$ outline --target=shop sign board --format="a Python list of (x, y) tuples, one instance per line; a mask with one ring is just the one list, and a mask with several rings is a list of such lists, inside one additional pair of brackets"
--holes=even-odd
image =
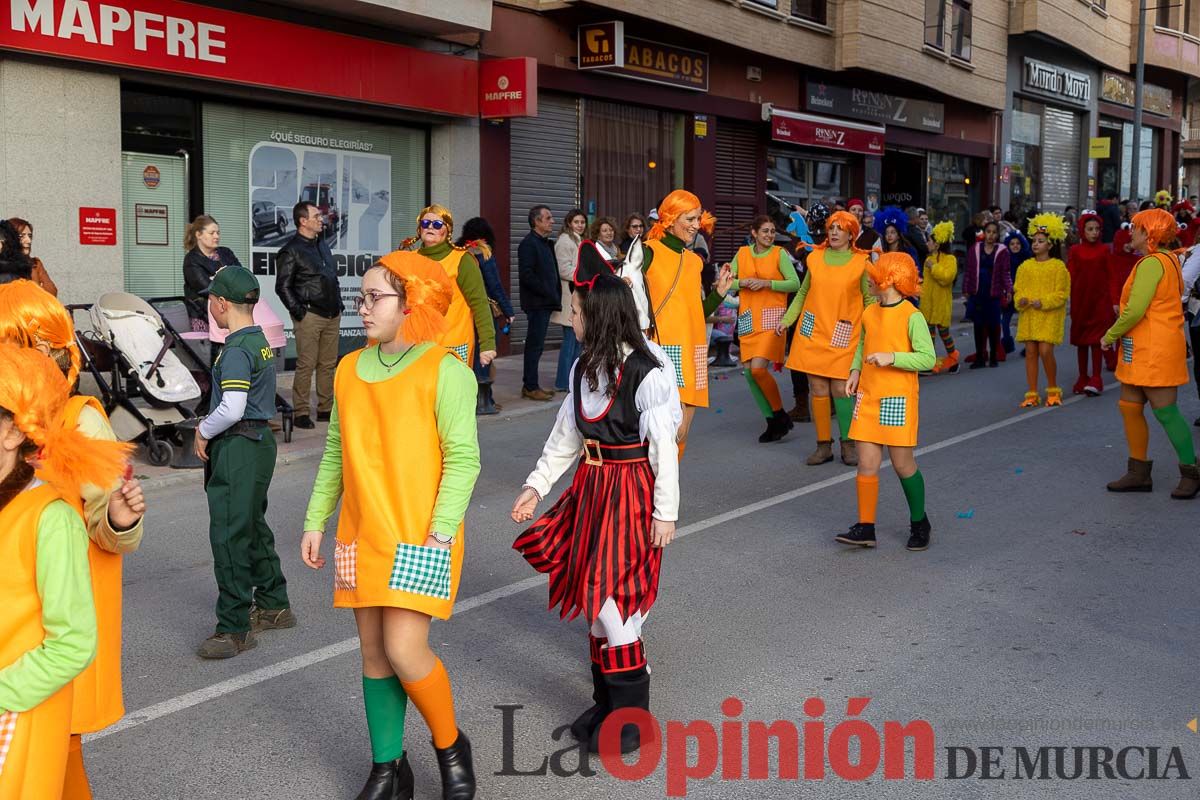
[(480, 118), (491, 119), (537, 116), (537, 60), (531, 56), (481, 61), (480, 67)]
[[(1135, 104), (1135, 82), (1127, 76), (1105, 71), (1102, 74), (1101, 99), (1108, 102), (1133, 108)], [(1172, 113), (1172, 94), (1170, 89), (1149, 83), (1145, 83), (1143, 93), (1143, 111), (1169, 117)]]
[(579, 26), (577, 33), (577, 65), (580, 70), (593, 70), (628, 78), (703, 92), (708, 92), (710, 62), (708, 53), (627, 35), (622, 22), (605, 22)]
[(839, 86), (817, 81), (807, 81), (806, 108), (812, 111), (939, 134), (944, 130), (945, 109), (944, 104), (893, 95), (863, 88)]
[(116, 221), (116, 208), (79, 207), (79, 240), (81, 245), (115, 246), (117, 242)]
[(772, 109), (770, 113), (771, 135), (773, 140), (795, 144), (879, 156), (884, 152), (884, 127), (844, 122), (807, 114)]
[(1031, 58), (1024, 58), (1023, 87), (1027, 90), (1054, 97), (1059, 100), (1081, 106), (1087, 106), (1092, 98), (1091, 76)]

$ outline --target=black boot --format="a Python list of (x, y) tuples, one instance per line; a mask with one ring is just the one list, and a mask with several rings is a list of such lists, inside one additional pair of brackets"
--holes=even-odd
[(911, 523), (910, 528), (910, 537), (907, 543), (906, 548), (911, 551), (922, 551), (927, 549), (930, 541), (931, 525), (926, 514), (920, 521)]
[(478, 387), (477, 406), (476, 415), (497, 415), (499, 411), (494, 402), (492, 388), (492, 384), (488, 382), (486, 383), (479, 383)]
[(858, 546), (865, 548), (872, 548), (876, 546), (875, 524), (870, 523), (855, 523), (847, 533), (835, 537), (835, 541), (845, 544)]
[(775, 410), (771, 418), (768, 419), (768, 426), (765, 432), (759, 438), (759, 443), (765, 443), (778, 441), (785, 437), (790, 430), (795, 426), (788, 414), (781, 410)]
[[(650, 676), (645, 664), (630, 671), (604, 673), (603, 678), (607, 685), (611, 704), (611, 711), (615, 712), (623, 708), (640, 708), (648, 711)], [(619, 745), (621, 754), (627, 754), (639, 749), (641, 745), (640, 728), (633, 724), (625, 724), (620, 732)], [(589, 750), (594, 753), (600, 753), (601, 733), (605, 726), (601, 725), (594, 730), (589, 743)]]
[(732, 367), (737, 366), (737, 363), (732, 357), (730, 353), (732, 343), (732, 339), (728, 339), (715, 342), (716, 356), (711, 366), (716, 367)]
[(441, 775), (443, 800), (474, 800), (476, 784), (473, 766), (470, 742), (464, 733), (460, 730), (456, 741), (447, 748), (441, 749), (434, 747)]
[(592, 734), (600, 725), (608, 712), (609, 696), (607, 685), (604, 680), (599, 664), (593, 662), (591, 666), (593, 682), (593, 696), (594, 705), (582, 713), (571, 725), (570, 730), (575, 739), (581, 742), (589, 742)]
[(414, 777), (405, 752), (400, 758), (389, 762), (374, 763), (366, 784), (355, 800), (412, 800), (414, 793)]

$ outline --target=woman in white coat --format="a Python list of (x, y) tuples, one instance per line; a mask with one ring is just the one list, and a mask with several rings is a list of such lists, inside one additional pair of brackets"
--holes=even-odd
[(572, 280), (575, 272), (579, 249), (588, 224), (587, 217), (582, 210), (577, 208), (569, 210), (565, 216), (561, 233), (554, 247), (561, 284), (561, 306), (559, 311), (551, 313), (551, 322), (562, 326), (562, 339), (554, 387), (556, 391), (566, 393), (569, 389), (570, 369), (578, 357), (580, 348), (573, 330), (571, 316)]

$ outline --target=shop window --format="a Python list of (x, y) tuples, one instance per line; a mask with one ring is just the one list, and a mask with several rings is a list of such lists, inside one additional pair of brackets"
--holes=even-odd
[(827, 5), (826, 0), (792, 0), (792, 8), (791, 12), (792, 16), (808, 20), (823, 25), (827, 24)]
[(798, 204), (806, 208), (814, 202), (823, 202), (832, 207), (835, 200), (847, 198), (848, 167), (843, 162), (810, 159), (780, 152), (773, 152), (768, 155), (767, 166), (768, 212), (775, 220), (780, 232), (786, 228), (791, 210), (788, 206)]
[(945, 0), (925, 0), (925, 26), (924, 43), (929, 46), (940, 50), (944, 50), (945, 20), (945, 11), (946, 7)]
[(952, 55), (956, 58), (966, 61), (971, 61), (972, 11), (971, 0), (953, 0), (951, 37), (952, 41)]
[(931, 221), (935, 223), (946, 220), (954, 221), (957, 232), (965, 232), (970, 224), (971, 214), (981, 206), (980, 190), (982, 167), (978, 159), (930, 151), (928, 155), (928, 201), (927, 210)]
[(583, 154), (583, 195), (589, 214), (596, 216), (611, 216), (621, 219), (634, 211), (643, 213), (656, 206), (676, 186), (677, 164), (682, 161), (676, 129), (682, 125), (677, 115), (653, 109), (590, 100), (585, 104), (582, 148)]

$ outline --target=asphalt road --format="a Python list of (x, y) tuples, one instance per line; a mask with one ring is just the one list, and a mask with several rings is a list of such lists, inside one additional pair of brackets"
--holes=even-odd
[[(890, 472), (882, 475), (878, 550), (855, 552), (832, 542), (855, 518), (853, 470), (840, 465), (802, 466), (813, 440), (811, 425), (800, 426), (781, 444), (759, 445), (762, 426), (740, 375), (714, 382), (712, 408), (699, 414), (683, 467), (682, 537), (666, 551), (660, 597), (645, 631), (652, 670), (652, 710), (662, 722), (700, 720), (744, 734), (751, 720), (806, 722), (805, 699), (824, 700), (825, 737), (833, 742), (851, 696), (872, 698), (860, 717), (882, 736), (886, 721), (926, 720), (935, 735), (934, 780), (915, 780), (910, 749), (905, 780), (885, 780), (882, 763), (865, 781), (847, 780), (827, 765), (823, 780), (778, 781), (773, 748), (770, 781), (714, 777), (687, 782), (687, 796), (696, 798), (897, 797), (1195, 798), (1200, 795), (1200, 737), (1185, 727), (1198, 713), (1196, 572), (1199, 502), (1172, 501), (1176, 469), (1167, 440), (1151, 421), (1155, 493), (1111, 496), (1103, 485), (1123, 472), (1125, 452), (1114, 390), (1055, 409), (1022, 413), (1023, 363), (1018, 358), (999, 368), (923, 380), (920, 465), (927, 482), (933, 546), (925, 553), (906, 552), (907, 515), (900, 487)], [(351, 614), (331, 609), (332, 568), (316, 573), (302, 566), (297, 552), (315, 460), (281, 468), (275, 476), (270, 514), (300, 626), (264, 635), (258, 648), (226, 662), (201, 662), (192, 650), (212, 630), (214, 594), (204, 499), (198, 481), (151, 492), (152, 516), (141, 551), (125, 561), (125, 722), (85, 745), (97, 798), (353, 798), (370, 762)], [(547, 610), (544, 583), (509, 546), (518, 531), (506, 514), (552, 422), (551, 411), (483, 421), (480, 429), (484, 466), (467, 521), (468, 554), (456, 617), (434, 626), (433, 642), (454, 683), (460, 726), (473, 738), (481, 798), (664, 798), (668, 757), (679, 775), (683, 748), (674, 740), (651, 775), (640, 782), (617, 781), (593, 758), (594, 776), (522, 775), (571, 743), (552, 734), (591, 702), (584, 623), (563, 624)], [(1175, 746), (1190, 780), (1080, 779), (1014, 780), (1017, 747), (1158, 747), (1159, 774)], [(948, 779), (948, 748), (1002, 747), (1003, 780)], [(407, 741), (421, 799), (441, 797), (437, 771), (425, 724), (410, 706)], [(1182, 391), (1181, 407), (1190, 422), (1200, 410), (1191, 386)], [(702, 773), (715, 750), (692, 748), (691, 762)], [(1064, 384), (1074, 381), (1073, 352), (1061, 349)], [(726, 716), (721, 703), (731, 696), (743, 701), (742, 713)], [(1145, 752), (1128, 756), (1127, 774), (1147, 765)], [(507, 746), (501, 705), (515, 707)], [(736, 764), (735, 735), (721, 749)], [(574, 771), (579, 759), (570, 752), (558, 761)]]

